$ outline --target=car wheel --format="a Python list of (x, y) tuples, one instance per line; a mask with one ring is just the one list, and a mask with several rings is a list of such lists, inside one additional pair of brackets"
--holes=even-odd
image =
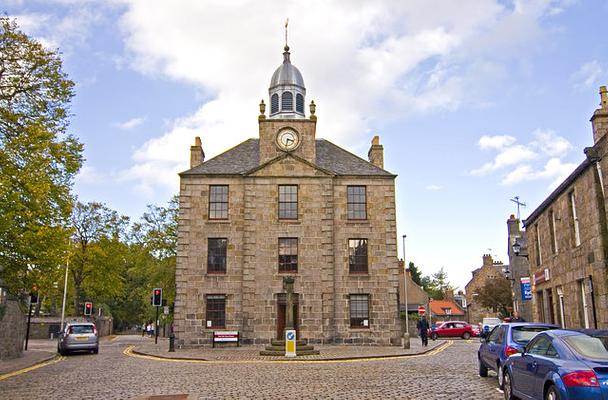
[(504, 386), (503, 391), (505, 400), (513, 400), (517, 398), (513, 395), (513, 390), (512, 379), (509, 373), (508, 372), (504, 374), (503, 378)]
[(554, 385), (550, 385), (545, 395), (544, 399), (547, 400), (559, 400), (560, 398), (559, 393), (555, 386)]
[(437, 333), (433, 332), (431, 335), (431, 339), (434, 341), (436, 340), (438, 336)]
[(93, 351), (94, 354), (98, 354), (99, 350), (99, 349), (97, 346)]
[(462, 338), (466, 340), (470, 339), (471, 336), (469, 332), (465, 332), (462, 337)]
[(504, 371), (502, 365), (499, 365), (497, 370), (498, 384), (499, 387), (502, 391), (504, 388)]
[(487, 377), (488, 375), (488, 369), (483, 363), (480, 358), (479, 361), (479, 376), (482, 377)]

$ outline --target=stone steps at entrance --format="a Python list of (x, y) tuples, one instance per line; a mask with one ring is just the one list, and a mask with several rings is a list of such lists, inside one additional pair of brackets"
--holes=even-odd
[[(281, 352), (281, 350), (284, 354), (285, 349), (285, 345), (279, 346), (281, 345), (269, 345), (271, 346), (266, 346), (265, 349), (269, 351), (277, 351)], [(314, 350), (314, 346), (310, 345), (296, 345), (296, 352)]]
[[(271, 345), (274, 346), (282, 346), (284, 349), (285, 345), (285, 340), (279, 339), (274, 339), (272, 340), (271, 341)], [(306, 340), (297, 340), (296, 342), (296, 346), (303, 346), (308, 344), (308, 341)]]
[[(263, 356), (285, 356), (285, 352), (284, 348), (280, 351), (264, 350), (260, 351), (260, 355)], [(313, 355), (317, 355), (320, 354), (319, 350), (304, 350), (296, 349), (296, 352), (297, 356)]]
[[(271, 341), (271, 345), (266, 346), (264, 350), (260, 351), (260, 355), (265, 356), (285, 356), (285, 340), (276, 339)], [(312, 355), (316, 355), (320, 354), (319, 350), (315, 350), (313, 345), (309, 345), (307, 340), (296, 340), (296, 355), (299, 356)]]

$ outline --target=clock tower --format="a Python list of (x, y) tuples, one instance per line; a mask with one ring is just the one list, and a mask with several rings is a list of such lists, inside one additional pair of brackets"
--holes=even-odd
[(269, 88), (269, 94), (270, 112), (268, 118), (265, 114), (266, 106), (262, 100), (260, 106), (259, 127), (260, 149), (260, 164), (263, 164), (285, 153), (290, 153), (314, 164), (316, 158), (315, 149), (316, 118), (314, 101), (310, 105), (310, 116), (306, 117), (304, 105), (306, 90), (301, 72), (290, 62), (290, 49), (286, 43), (283, 55), (283, 63), (277, 69), (272, 76)]

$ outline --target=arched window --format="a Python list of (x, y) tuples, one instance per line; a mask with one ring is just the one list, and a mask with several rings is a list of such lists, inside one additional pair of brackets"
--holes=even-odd
[(304, 98), (301, 94), (297, 94), (296, 97), (296, 110), (297, 112), (304, 113)]
[(289, 110), (293, 110), (293, 96), (291, 92), (284, 92), (282, 95), (282, 99), (281, 110), (284, 111)]
[(279, 110), (279, 97), (276, 93), (271, 96), (271, 114), (277, 113)]

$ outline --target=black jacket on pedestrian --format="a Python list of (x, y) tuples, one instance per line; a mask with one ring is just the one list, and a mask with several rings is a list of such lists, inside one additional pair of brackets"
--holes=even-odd
[(429, 327), (428, 320), (427, 322), (426, 318), (422, 318), (424, 319), (420, 319), (417, 324), (417, 328), (421, 336), (427, 336)]

